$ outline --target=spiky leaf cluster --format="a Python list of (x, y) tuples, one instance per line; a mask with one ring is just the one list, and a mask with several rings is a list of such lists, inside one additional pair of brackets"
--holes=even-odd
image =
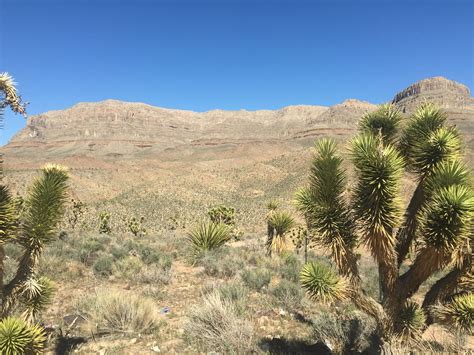
[(426, 178), (425, 185), (425, 193), (433, 194), (442, 189), (454, 185), (471, 186), (471, 178), (470, 171), (464, 162), (458, 159), (452, 159), (450, 160), (445, 160), (439, 164), (433, 172)]
[(8, 73), (4, 72), (5, 73), (0, 73), (0, 110), (2, 110), (9, 106), (13, 112), (18, 113), (25, 115), (26, 114), (25, 107), (26, 105), (22, 103), (20, 94), (18, 94), (14, 80)]
[(328, 303), (346, 299), (349, 293), (349, 290), (347, 281), (336, 273), (333, 269), (323, 264), (319, 263), (310, 262), (303, 267), (300, 273), (300, 281), (302, 286), (311, 298), (317, 301)]
[(333, 140), (327, 139), (317, 141), (311, 167), (311, 172), (308, 186), (300, 190), (296, 195), (296, 205), (305, 218), (316, 243), (329, 251), (340, 269), (345, 274), (349, 274), (354, 266), (350, 253), (357, 241), (353, 220), (349, 218), (350, 212), (344, 199), (344, 193), (346, 186), (346, 179), (345, 172), (342, 168), (342, 159), (337, 153), (337, 145)]
[(474, 198), (471, 190), (465, 186), (459, 185), (453, 185), (446, 188), (440, 189), (427, 206), (425, 214), (425, 221), (423, 227), (423, 234), (425, 243), (433, 248), (447, 252), (452, 252), (464, 242), (468, 238), (471, 224), (474, 213)]
[(474, 330), (474, 294), (472, 293), (456, 296), (450, 303), (435, 307), (434, 311), (439, 321), (448, 326), (467, 333), (472, 334)]
[(22, 220), (22, 230), (19, 241), (26, 248), (31, 249), (34, 254), (40, 252), (45, 244), (51, 241), (55, 236), (56, 227), (60, 221), (63, 215), (67, 194), (67, 187), (68, 173), (66, 169), (60, 166), (54, 165), (47, 165), (42, 170), (42, 175), (34, 181), (29, 191), (28, 197), (25, 202), (25, 209)]
[(0, 242), (4, 243), (14, 238), (15, 228), (15, 212), (12, 199), (10, 194), (8, 190), (5, 186), (0, 186)]
[(282, 211), (277, 211), (270, 216), (268, 220), (269, 225), (274, 228), (276, 236), (283, 236), (291, 230), (295, 225), (295, 219), (291, 215), (286, 212)]
[(22, 318), (32, 323), (37, 317), (39, 313), (46, 309), (47, 306), (51, 304), (54, 288), (51, 280), (45, 277), (41, 277), (37, 279), (33, 276), (22, 284), (20, 295), (20, 301), (24, 309), (22, 314)]
[(399, 197), (401, 176), (403, 172), (404, 162), (402, 157), (393, 145), (383, 145), (379, 138), (370, 134), (363, 134), (356, 137), (351, 143), (351, 154), (353, 163), (356, 169), (357, 183), (354, 192), (354, 200), (353, 205), (357, 220), (362, 231), (361, 238), (378, 261), (384, 260), (392, 257), (395, 240), (393, 234), (393, 230), (400, 221), (401, 209)]
[(390, 104), (384, 104), (374, 111), (366, 113), (359, 122), (359, 130), (362, 132), (375, 135), (380, 135), (385, 145), (386, 144), (390, 143), (395, 139), (400, 121), (402, 120), (402, 115), (394, 105)]
[(453, 127), (445, 127), (447, 116), (439, 107), (431, 103), (425, 103), (418, 108), (412, 116), (407, 126), (404, 130), (400, 142), (400, 148), (406, 158), (408, 166), (411, 170), (420, 175), (429, 174), (434, 167), (442, 161), (455, 158), (459, 155), (461, 147), (461, 141), (457, 129)]
[(277, 210), (277, 209), (279, 206), (279, 202), (275, 200), (271, 200), (267, 202), (266, 207), (269, 211), (273, 211)]
[(191, 246), (194, 255), (198, 255), (203, 252), (213, 250), (219, 248), (231, 239), (229, 227), (224, 224), (216, 224), (212, 222), (204, 222), (199, 224), (195, 229), (188, 234), (187, 239)]
[(396, 334), (402, 338), (408, 339), (409, 338), (417, 338), (420, 336), (425, 325), (426, 317), (422, 309), (416, 303), (412, 301), (408, 301), (402, 309), (400, 314), (395, 328)]
[(7, 317), (0, 321), (0, 353), (6, 355), (31, 354), (38, 354), (42, 352), (46, 338), (43, 329), (37, 325), (31, 325), (20, 319), (11, 317)]

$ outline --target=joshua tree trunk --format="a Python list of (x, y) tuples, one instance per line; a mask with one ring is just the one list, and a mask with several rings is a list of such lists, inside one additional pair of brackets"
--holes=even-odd
[(274, 229), (272, 225), (268, 221), (267, 228), (267, 235), (266, 248), (266, 252), (268, 256), (271, 256), (272, 251), (272, 247), (274, 236)]
[(418, 224), (417, 215), (425, 200), (424, 187), (424, 179), (422, 178), (419, 183), (414, 193), (406, 210), (404, 218), (406, 223), (398, 231), (396, 237), (397, 243), (396, 250), (398, 258), (398, 268), (402, 264), (406, 257), (408, 253), (414, 239)]

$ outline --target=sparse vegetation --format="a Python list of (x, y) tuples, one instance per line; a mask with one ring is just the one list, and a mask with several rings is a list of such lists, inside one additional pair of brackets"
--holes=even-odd
[[(344, 163), (334, 141), (319, 140), (306, 187), (298, 194), (298, 218), (290, 194), (303, 182), (304, 149), (243, 166), (225, 167), (228, 162), (199, 161), (206, 167), (180, 167), (185, 178), (159, 173), (178, 162), (173, 159), (133, 182), (129, 176), (141, 176), (142, 170), (121, 174), (123, 166), (117, 165), (117, 169), (73, 168), (73, 190), (65, 195), (66, 172), (56, 166), (48, 166), (28, 189), (33, 174), (29, 169), (8, 171), (10, 188), (0, 187), (0, 274), (4, 283), (0, 297), (11, 295), (1, 303), (4, 312), (0, 317), (0, 353), (61, 352), (60, 343), (79, 353), (187, 353), (208, 352), (231, 353), (315, 353), (324, 348), (336, 353), (377, 353), (383, 345), (386, 352), (465, 352), (472, 342), (473, 321), (472, 278), (472, 198), (470, 170), (461, 161), (463, 151), (457, 130), (446, 123), (442, 112), (427, 104), (406, 121), (393, 106), (385, 106), (362, 117), (358, 136), (349, 144), (353, 168)], [(86, 185), (96, 178), (104, 192), (94, 200)], [(157, 174), (169, 188), (153, 189), (151, 174)], [(406, 194), (415, 191), (406, 211), (401, 208)], [(9, 102), (22, 114), (22, 105), (10, 94)], [(261, 248), (265, 241), (264, 218), (267, 224), (266, 248)], [(198, 223), (188, 234), (184, 228)], [(353, 178), (346, 177), (346, 170), (355, 173)], [(44, 177), (55, 172), (59, 179)], [(202, 146), (206, 155), (212, 148)], [(287, 243), (290, 238), (295, 248)]]

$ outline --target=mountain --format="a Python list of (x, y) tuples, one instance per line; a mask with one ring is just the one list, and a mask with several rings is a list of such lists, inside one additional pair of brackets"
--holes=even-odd
[[(68, 165), (72, 170), (73, 194), (89, 203), (115, 210), (119, 215), (127, 216), (131, 209), (152, 219), (156, 225), (166, 224), (170, 216), (179, 215), (188, 220), (198, 218), (208, 206), (221, 203), (229, 203), (243, 210), (248, 225), (259, 225), (266, 200), (273, 198), (290, 200), (296, 188), (305, 182), (313, 141), (320, 136), (332, 136), (342, 142), (341, 148), (355, 132), (359, 118), (365, 113), (375, 109), (376, 104), (350, 99), (331, 107), (305, 105), (289, 106), (278, 110), (240, 111), (211, 110), (205, 113), (155, 107), (145, 104), (110, 100), (94, 103), (79, 103), (65, 110), (53, 111), (29, 117), (26, 125), (1, 151), (4, 155), (7, 181), (18, 191), (24, 191), (28, 181), (40, 165), (52, 161)], [(474, 99), (465, 85), (440, 77), (435, 77), (419, 81), (396, 94), (391, 101), (408, 116), (417, 105), (426, 100), (435, 102), (445, 109), (451, 122), (459, 127), (465, 138), (468, 159), (472, 160), (474, 141)]]

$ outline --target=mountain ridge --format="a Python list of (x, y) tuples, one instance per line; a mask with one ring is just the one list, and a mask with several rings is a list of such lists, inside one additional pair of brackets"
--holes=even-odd
[[(158, 107), (143, 103), (108, 99), (97, 102), (80, 102), (64, 110), (55, 110), (28, 117), (26, 127), (19, 132), (1, 149), (6, 159), (48, 161), (84, 156), (102, 159), (139, 159), (153, 157), (164, 159), (172, 152), (173, 158), (180, 155), (175, 153), (182, 151), (189, 155), (189, 149), (229, 148), (239, 145), (267, 145), (270, 150), (276, 143), (296, 145), (303, 148), (309, 146), (316, 137), (329, 135), (343, 140), (355, 132), (358, 120), (363, 114), (376, 108), (376, 104), (356, 99), (348, 99), (334, 106), (292, 105), (275, 110), (226, 110), (216, 109), (200, 112)], [(472, 135), (474, 131), (474, 101), (467, 86), (442, 77), (434, 77), (421, 80), (396, 93), (391, 102), (398, 106), (400, 110), (408, 114), (423, 100), (434, 101), (447, 110), (448, 115), (467, 136), (467, 143), (472, 145)]]

